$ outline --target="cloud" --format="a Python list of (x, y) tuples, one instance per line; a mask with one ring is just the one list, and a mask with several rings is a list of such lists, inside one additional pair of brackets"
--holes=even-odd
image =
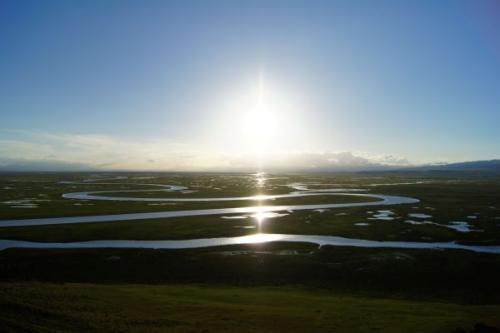
[(402, 166), (409, 165), (407, 160), (389, 155), (371, 156), (362, 153), (344, 152), (289, 152), (269, 153), (258, 156), (243, 153), (239, 154), (219, 152), (203, 147), (164, 140), (132, 141), (128, 139), (96, 134), (63, 134), (16, 132), (15, 138), (0, 139), (0, 169), (19, 170), (82, 170), (86, 169), (113, 170), (147, 170), (170, 171), (253, 171), (260, 168), (268, 170), (297, 171), (315, 170), (322, 171), (368, 170), (385, 168), (389, 166)]
[(297, 152), (293, 153), (285, 153), (277, 154), (269, 159), (269, 163), (272, 168), (283, 170), (301, 170), (306, 171), (310, 170), (321, 171), (350, 171), (367, 170), (382, 169), (390, 167), (399, 167), (409, 165), (408, 161), (404, 159), (398, 159), (391, 156), (370, 156), (364, 153), (342, 152)]

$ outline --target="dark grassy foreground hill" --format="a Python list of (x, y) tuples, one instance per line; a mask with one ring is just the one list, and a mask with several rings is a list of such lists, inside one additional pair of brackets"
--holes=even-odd
[(488, 306), (461, 305), (434, 301), (409, 301), (385, 298), (356, 297), (307, 289), (300, 287), (253, 287), (249, 288), (222, 286), (213, 287), (188, 285), (152, 285), (120, 284), (114, 285), (16, 283), (0, 285), (1, 318), (0, 327), (1, 332), (361, 332), (450, 332), (458, 326), (470, 328), (476, 320), (497, 321), (500, 306)]
[(191, 250), (7, 250), (0, 253), (0, 328), (0, 332), (378, 332), (451, 332), (460, 327), (469, 330), (478, 322), (500, 327), (500, 256), (456, 251), (428, 251), (326, 247), (319, 249), (314, 245), (291, 243), (276, 243), (248, 246), (236, 246)]

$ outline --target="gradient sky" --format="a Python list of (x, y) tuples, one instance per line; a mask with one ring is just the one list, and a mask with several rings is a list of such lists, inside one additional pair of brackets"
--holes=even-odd
[[(269, 165), (319, 166), (330, 163), (363, 163), (406, 164), (500, 158), (500, 4), (494, 1), (140, 1), (4, 1), (0, 1), (0, 165), (32, 162), (85, 164), (97, 167), (151, 169), (231, 169), (246, 165), (250, 154), (262, 155)], [(270, 115), (248, 120), (248, 115), (257, 102), (259, 85), (263, 85)]]

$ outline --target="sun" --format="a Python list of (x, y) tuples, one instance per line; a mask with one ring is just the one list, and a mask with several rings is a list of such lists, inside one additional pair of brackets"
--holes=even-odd
[(251, 106), (247, 110), (243, 118), (242, 130), (247, 142), (253, 151), (257, 153), (262, 153), (266, 151), (266, 147), (272, 146), (273, 142), (272, 142), (277, 130), (278, 130), (276, 122), (276, 112), (273, 108), (269, 94), (265, 87), (263, 75), (261, 73), (259, 79), (256, 97)]
[(213, 106), (209, 107), (213, 112), (207, 112), (210, 116), (207, 120), (207, 124), (200, 135), (205, 145), (216, 151), (235, 156), (235, 162), (247, 168), (252, 168), (256, 171), (263, 171), (283, 154), (289, 151), (300, 149), (309, 141), (309, 137), (303, 137), (307, 130), (307, 124), (304, 120), (303, 102), (300, 98), (301, 91), (289, 88), (290, 83), (283, 83), (270, 74), (256, 71), (243, 78), (241, 82), (235, 80), (228, 89), (223, 89)]

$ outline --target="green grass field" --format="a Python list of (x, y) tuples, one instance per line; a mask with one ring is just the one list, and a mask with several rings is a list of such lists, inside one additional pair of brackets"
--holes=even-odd
[[(368, 332), (451, 332), (460, 327), (469, 331), (474, 324), (481, 322), (493, 327), (500, 327), (500, 255), (457, 251), (353, 248), (282, 242), (184, 250), (114, 249), (72, 250), (7, 249), (0, 252), (0, 331), (11, 332)], [(65, 242), (110, 239), (162, 240), (239, 236), (257, 232), (340, 236), (363, 239), (401, 241), (453, 241), (476, 244), (500, 244), (500, 177), (474, 174), (347, 174), (269, 175), (265, 184), (257, 184), (253, 175), (235, 174), (125, 174), (129, 178), (105, 181), (112, 185), (58, 183), (97, 178), (91, 174), (68, 173), (64, 174), (0, 174), (0, 219), (83, 215), (247, 206), (257, 204), (252, 201), (238, 201), (150, 205), (146, 202), (87, 201), (64, 199), (60, 196), (65, 192), (92, 191), (135, 190), (153, 188), (141, 184), (171, 184), (188, 186), (192, 193), (150, 192), (124, 192), (120, 195), (167, 197), (219, 197), (292, 192), (287, 184), (297, 182), (307, 183), (310, 188), (365, 188), (370, 193), (410, 196), (421, 200), (419, 204), (331, 209), (323, 212), (311, 211), (286, 212), (286, 216), (265, 219), (259, 228), (255, 218), (225, 219), (220, 216), (208, 216), (85, 224), (0, 228), (0, 239)], [(367, 197), (323, 196), (269, 200), (259, 203), (282, 205), (371, 201)], [(452, 221), (466, 221), (475, 232), (464, 233), (446, 227)], [(435, 224), (409, 224), (406, 220), (418, 220), (409, 214), (429, 214), (428, 220)], [(390, 210), (394, 220), (372, 219), (378, 210)], [(117, 176), (103, 173), (102, 178)]]
[(0, 329), (4, 332), (159, 332), (361, 332), (450, 332), (458, 327), (470, 329), (477, 321), (500, 324), (498, 316), (500, 306), (482, 305), (466, 305), (427, 301), (413, 301), (385, 298), (355, 297), (348, 295), (324, 292), (297, 287), (213, 287), (194, 285), (148, 285), (126, 284), (103, 285), (87, 284), (8, 283), (0, 285), (1, 322)]

